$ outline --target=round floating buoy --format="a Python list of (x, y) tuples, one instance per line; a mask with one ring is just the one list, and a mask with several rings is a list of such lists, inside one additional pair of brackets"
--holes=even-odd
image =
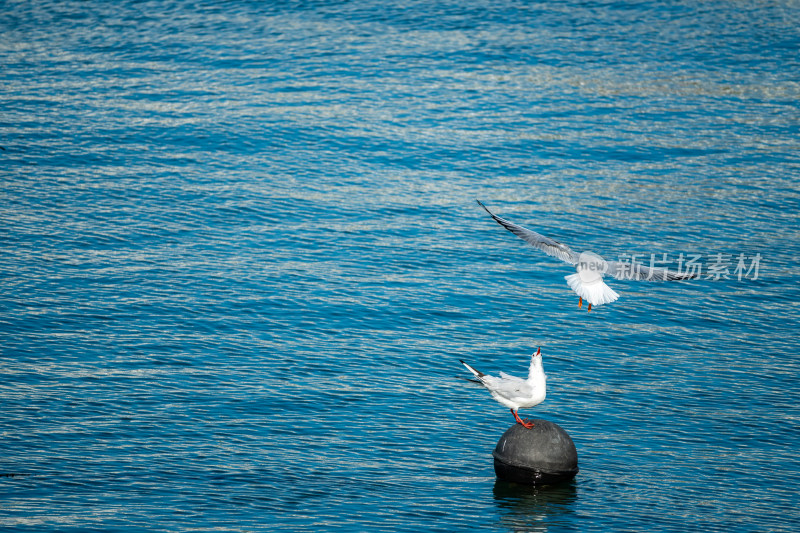
[(559, 425), (545, 420), (534, 419), (534, 428), (528, 430), (518, 423), (511, 427), (501, 437), (493, 453), (495, 471), (498, 478), (508, 481), (526, 484), (539, 485), (551, 484), (571, 479), (579, 472), (577, 451), (571, 438)]

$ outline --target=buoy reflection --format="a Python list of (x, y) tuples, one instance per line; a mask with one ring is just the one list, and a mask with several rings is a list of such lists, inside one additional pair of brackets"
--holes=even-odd
[(500, 513), (500, 522), (502, 526), (512, 531), (546, 531), (554, 525), (574, 523), (573, 519), (564, 519), (574, 513), (574, 505), (577, 500), (576, 482), (572, 480), (554, 485), (535, 486), (512, 483), (497, 479), (493, 491), (494, 498)]

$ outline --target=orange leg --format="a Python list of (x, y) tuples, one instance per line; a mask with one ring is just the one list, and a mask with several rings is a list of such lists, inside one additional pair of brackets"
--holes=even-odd
[(579, 309), (582, 308), (582, 297), (579, 297)]
[(592, 305), (590, 302), (588, 305), (588, 311), (591, 311)]
[(511, 412), (517, 422), (527, 429), (531, 429), (535, 426), (534, 425), (533, 423), (526, 420), (523, 420), (520, 418), (515, 410), (511, 409)]

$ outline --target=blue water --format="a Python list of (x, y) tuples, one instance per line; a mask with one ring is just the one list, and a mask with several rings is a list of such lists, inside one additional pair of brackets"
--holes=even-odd
[[(800, 524), (800, 410), (797, 400), (800, 311), (800, 6), (795, 2), (384, 2), (112, 2), (2, 2), (0, 21), (0, 527), (10, 531), (795, 531)], [(496, 482), (490, 451), (513, 420), (507, 410), (464, 380), (463, 358), (484, 371), (524, 374), (530, 353), (541, 345), (549, 379), (547, 401), (522, 415), (552, 420), (573, 436), (581, 473), (568, 485), (533, 489)], [(621, 299), (586, 313), (564, 281), (571, 268), (531, 248), (493, 222), (474, 201), (479, 198), (500, 215), (605, 258), (698, 255), (706, 268), (717, 253), (729, 262), (729, 276), (668, 284), (611, 280)], [(741, 253), (749, 266), (760, 253), (758, 276), (733, 272)]]

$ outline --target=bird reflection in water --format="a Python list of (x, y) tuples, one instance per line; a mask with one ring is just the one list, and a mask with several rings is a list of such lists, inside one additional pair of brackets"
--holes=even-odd
[(576, 482), (573, 480), (556, 485), (536, 486), (524, 485), (508, 482), (498, 479), (495, 483), (493, 491), (494, 498), (500, 515), (500, 525), (510, 531), (543, 532), (550, 530), (555, 526), (560, 530), (568, 530), (577, 522), (570, 515), (574, 514), (574, 505), (577, 500)]

